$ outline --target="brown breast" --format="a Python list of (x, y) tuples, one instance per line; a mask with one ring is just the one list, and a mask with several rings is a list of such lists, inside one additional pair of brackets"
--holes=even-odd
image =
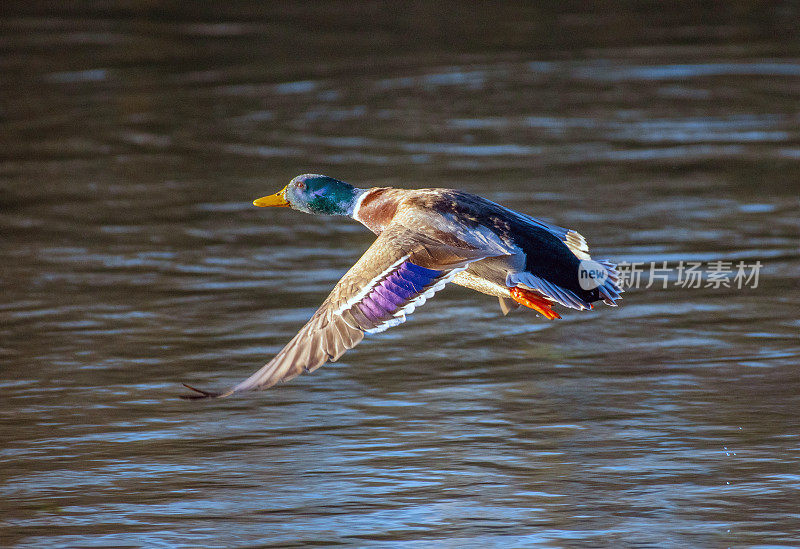
[(403, 199), (403, 195), (406, 191), (387, 187), (385, 188), (375, 188), (368, 190), (361, 203), (359, 208), (354, 217), (376, 234), (380, 234), (386, 226), (390, 223)]

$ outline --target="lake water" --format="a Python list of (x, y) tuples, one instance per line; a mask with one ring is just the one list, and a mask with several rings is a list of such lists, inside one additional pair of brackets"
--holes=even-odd
[[(10, 547), (268, 547), (347, 545), (377, 547), (787, 547), (800, 545), (800, 199), (800, 53), (795, 6), (738, 2), (718, 11), (688, 6), (673, 8), (565, 5), (558, 10), (513, 2), (482, 8), (453, 4), (173, 3), (131, 1), (111, 5), (8, 2), (0, 27), (0, 282), (0, 544)], [(462, 188), (585, 234), (595, 257), (644, 265), (641, 285), (629, 288), (618, 309), (602, 306), (549, 323), (529, 310), (503, 317), (495, 299), (455, 287), (442, 291), (403, 326), (367, 340), (336, 363), (268, 391), (217, 401), (183, 402), (181, 382), (222, 389), (255, 371), (290, 339), (374, 238), (352, 220), (254, 208), (250, 202), (305, 172), (325, 173), (361, 186)], [(698, 262), (707, 278), (714, 261), (762, 265), (756, 284), (680, 284), (677, 265)], [(666, 279), (650, 279), (650, 262), (669, 268)]]

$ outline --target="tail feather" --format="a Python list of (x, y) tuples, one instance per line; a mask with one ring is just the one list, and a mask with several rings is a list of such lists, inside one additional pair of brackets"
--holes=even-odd
[[(580, 310), (591, 309), (592, 305), (573, 291), (562, 287), (548, 280), (528, 272), (515, 272), (508, 275), (506, 281), (506, 285), (512, 288), (521, 285), (538, 292), (547, 298), (569, 308)], [(596, 261), (606, 270), (607, 276), (597, 288), (600, 299), (610, 306), (617, 306), (616, 301), (620, 299), (623, 292), (619, 285), (620, 278), (615, 264), (607, 260)]]
[(598, 288), (600, 295), (603, 296), (603, 301), (610, 306), (617, 306), (616, 300), (622, 299), (620, 294), (625, 291), (619, 286), (619, 274), (616, 268), (616, 264), (608, 260), (600, 260), (596, 262), (605, 267), (608, 276), (602, 284)]

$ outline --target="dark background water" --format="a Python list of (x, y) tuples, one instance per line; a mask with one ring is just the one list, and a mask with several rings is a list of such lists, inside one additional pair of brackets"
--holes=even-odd
[[(627, 546), (786, 547), (800, 545), (800, 319), (800, 222), (800, 34), (795, 2), (661, 3), (533, 3), (379, 2), (129, 2), (3, 2), (0, 23), (0, 308), (0, 543), (19, 547), (192, 547), (349, 545), (396, 547)], [(757, 288), (681, 288), (675, 282), (630, 289), (618, 310), (602, 307), (549, 323), (529, 311), (503, 317), (495, 300), (457, 287), (444, 290), (402, 327), (369, 339), (339, 362), (267, 392), (212, 402), (181, 402), (179, 381), (224, 388), (259, 367), (295, 333), (374, 237), (351, 220), (256, 209), (249, 202), (304, 172), (322, 172), (362, 186), (458, 187), (583, 232), (596, 256), (631, 262), (727, 261), (763, 264)]]

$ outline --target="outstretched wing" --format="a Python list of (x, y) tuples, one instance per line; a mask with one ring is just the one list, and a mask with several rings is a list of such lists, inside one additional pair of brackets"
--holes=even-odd
[(393, 223), (376, 240), (373, 244), (337, 284), (327, 298), (309, 321), (290, 342), (267, 364), (248, 378), (225, 392), (216, 393), (188, 387), (198, 393), (183, 398), (225, 397), (237, 392), (255, 389), (266, 389), (280, 382), (289, 380), (304, 372), (311, 372), (327, 362), (336, 360), (345, 352), (359, 343), (366, 333), (376, 333), (404, 322), (407, 316), (440, 289), (471, 262), (502, 253), (462, 242), (442, 242), (425, 236), (401, 223)]

